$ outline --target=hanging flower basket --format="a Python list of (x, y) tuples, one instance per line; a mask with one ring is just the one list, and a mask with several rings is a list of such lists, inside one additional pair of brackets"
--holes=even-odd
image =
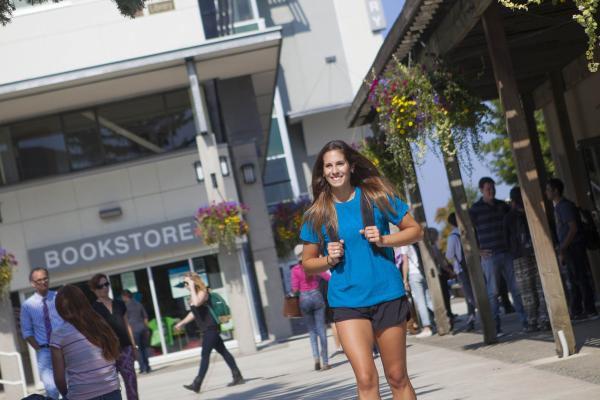
[(9, 253), (4, 249), (0, 247), (0, 294), (9, 287), (12, 277), (13, 270), (18, 264), (14, 256), (10, 253)]
[(222, 246), (230, 251), (234, 248), (236, 239), (241, 238), (249, 232), (249, 227), (243, 216), (249, 211), (246, 206), (240, 203), (234, 202), (223, 202), (199, 208), (195, 216), (196, 224), (196, 228), (195, 232), (196, 236), (202, 238), (205, 244)]
[(441, 148), (444, 153), (453, 155), (460, 151), (459, 157), (469, 159), (472, 149), (476, 153), (480, 132), (485, 120), (487, 108), (477, 96), (472, 95), (460, 79), (460, 75), (450, 71), (441, 61), (437, 60), (433, 68), (428, 69), (418, 64), (407, 66), (395, 59), (381, 76), (374, 79), (370, 84), (369, 100), (377, 114), (377, 122), (380, 129), (385, 135), (385, 142), (393, 156), (400, 170), (408, 171), (412, 169), (412, 163), (421, 164), (429, 145), (433, 145), (434, 150)]
[(300, 243), (299, 234), (302, 224), (303, 215), (310, 205), (310, 200), (306, 198), (302, 198), (294, 201), (279, 203), (271, 216), (273, 232), (277, 254), (279, 258), (286, 258), (296, 245)]

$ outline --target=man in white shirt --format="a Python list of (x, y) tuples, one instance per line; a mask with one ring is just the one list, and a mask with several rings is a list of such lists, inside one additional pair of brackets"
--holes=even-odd
[(476, 305), (470, 281), (466, 267), (466, 263), (462, 246), (460, 234), (457, 224), (456, 216), (453, 211), (448, 217), (447, 221), (453, 228), (447, 240), (447, 247), (445, 255), (446, 259), (452, 264), (455, 273), (462, 287), (466, 302), (469, 317), (467, 321), (467, 331), (471, 331), (475, 329), (475, 315)]

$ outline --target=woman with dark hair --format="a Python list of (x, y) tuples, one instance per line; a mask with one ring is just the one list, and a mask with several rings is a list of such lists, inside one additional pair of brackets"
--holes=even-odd
[(209, 290), (205, 284), (197, 273), (186, 273), (184, 280), (184, 286), (190, 293), (190, 306), (191, 310), (183, 320), (176, 324), (175, 329), (180, 330), (188, 323), (194, 320), (202, 333), (202, 345), (200, 366), (198, 374), (190, 385), (184, 385), (184, 388), (194, 392), (199, 393), (200, 389), (209, 367), (210, 355), (213, 349), (217, 351), (224, 359), (231, 371), (234, 380), (226, 386), (232, 386), (245, 383), (244, 379), (231, 353), (227, 350), (219, 332), (219, 326), (216, 320), (216, 316), (211, 309)]
[(123, 379), (128, 400), (138, 400), (137, 379), (134, 364), (137, 355), (136, 353), (132, 330), (128, 322), (126, 304), (120, 300), (114, 300), (109, 297), (110, 282), (105, 274), (99, 273), (93, 276), (88, 283), (89, 287), (97, 297), (96, 301), (92, 303), (92, 308), (105, 320), (115, 333), (119, 341), (120, 347), (120, 355), (116, 363), (117, 369)]
[(118, 340), (111, 328), (98, 314), (94, 312), (88, 300), (82, 290), (73, 285), (66, 285), (58, 291), (55, 304), (58, 313), (65, 322), (61, 327), (52, 332), (50, 344), (51, 349), (54, 378), (56, 384), (63, 397), (73, 400), (121, 400), (120, 386), (115, 363), (120, 354)]
[[(313, 169), (312, 188), (314, 202), (305, 214), (300, 237), (304, 242), (303, 265), (307, 272), (313, 274), (331, 269), (328, 297), (342, 346), (354, 370), (359, 399), (379, 399), (378, 373), (374, 363), (372, 350), (375, 343), (379, 348), (386, 377), (395, 399), (417, 399), (406, 369), (406, 322), (410, 314), (402, 277), (395, 265), (392, 248), (414, 243), (422, 238), (423, 230), (408, 213), (408, 207), (370, 161), (343, 141), (333, 141), (326, 144), (318, 155)], [(389, 223), (399, 226), (399, 232), (390, 234)]]

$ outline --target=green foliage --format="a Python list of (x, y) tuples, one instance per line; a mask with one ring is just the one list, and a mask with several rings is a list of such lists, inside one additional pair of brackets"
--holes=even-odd
[[(114, 0), (116, 3), (119, 10), (122, 15), (130, 18), (134, 18), (136, 14), (144, 8), (145, 4), (145, 0)], [(0, 0), (0, 25), (4, 26), (10, 22), (12, 17), (12, 13), (15, 9), (14, 0)], [(28, 3), (33, 5), (37, 4), (41, 4), (51, 1), (49, 0), (27, 0)], [(55, 3), (62, 1), (60, 0), (50, 0)]]
[[(518, 179), (511, 149), (511, 145), (506, 128), (506, 124), (502, 108), (498, 100), (496, 100), (491, 103), (491, 123), (489, 126), (489, 132), (494, 136), (491, 140), (481, 145), (481, 152), (489, 158), (488, 166), (493, 173), (504, 183), (508, 185), (518, 185)], [(535, 116), (537, 130), (547, 175), (552, 177), (556, 171), (552, 160), (551, 149), (541, 111), (536, 111)]]
[(403, 168), (402, 164), (398, 162), (398, 159), (386, 144), (386, 137), (380, 132), (376, 132), (374, 136), (366, 138), (360, 146), (358, 150), (375, 165), (378, 169), (396, 189), (400, 194), (404, 193), (405, 184), (410, 180), (407, 176), (407, 171)]

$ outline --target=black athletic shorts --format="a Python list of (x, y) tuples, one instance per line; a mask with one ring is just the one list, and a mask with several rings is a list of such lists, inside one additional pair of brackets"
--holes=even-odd
[(397, 299), (381, 303), (368, 307), (349, 308), (347, 307), (338, 307), (332, 308), (333, 312), (333, 318), (334, 322), (339, 322), (352, 319), (365, 319), (370, 320), (374, 330), (379, 331), (392, 326), (398, 325), (410, 319), (410, 308), (407, 295)]

